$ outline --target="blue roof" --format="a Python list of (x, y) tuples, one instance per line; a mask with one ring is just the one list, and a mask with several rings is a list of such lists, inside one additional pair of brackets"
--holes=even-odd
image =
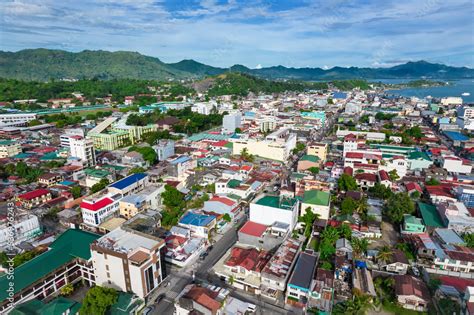
[(144, 173), (135, 173), (110, 185), (110, 187), (112, 187), (118, 189), (123, 189), (140, 180), (146, 177), (148, 175)]
[(347, 94), (342, 92), (334, 92), (333, 97), (334, 98), (339, 99), (343, 99), (347, 98)]
[(215, 219), (215, 216), (200, 214), (195, 213), (191, 212), (188, 212), (180, 219), (179, 223), (187, 225), (202, 226), (206, 226), (210, 223)]
[(63, 182), (58, 183), (58, 185), (71, 186), (76, 184), (76, 182), (71, 182), (73, 181), (64, 180), (66, 181), (61, 181)]
[(180, 157), (179, 157), (172, 161), (170, 161), (170, 165), (171, 164), (175, 165), (176, 164), (185, 162), (191, 159), (190, 158), (189, 156), (182, 156)]
[(455, 141), (466, 141), (470, 138), (458, 132), (452, 131), (444, 131), (444, 133), (450, 140)]

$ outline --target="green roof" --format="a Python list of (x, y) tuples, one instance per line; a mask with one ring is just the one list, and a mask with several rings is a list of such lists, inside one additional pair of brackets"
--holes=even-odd
[(127, 167), (116, 165), (106, 164), (101, 166), (104, 168), (108, 168), (113, 169), (119, 171), (120, 171), (126, 168)]
[(132, 302), (133, 298), (133, 294), (129, 293), (121, 292), (119, 292), (117, 302), (111, 306), (109, 310), (108, 309), (107, 314), (114, 315), (122, 315), (120, 314), (127, 315), (132, 314), (134, 309), (140, 304), (140, 300), (136, 300)]
[(241, 199), (243, 199), (239, 196), (234, 194), (227, 194), (226, 197), (237, 201)]
[(233, 142), (229, 142), (225, 144), (224, 147), (232, 149), (233, 147)]
[(316, 190), (309, 190), (304, 192), (303, 203), (315, 205), (326, 206), (329, 206), (330, 194), (327, 192)]
[(89, 169), (85, 169), (84, 172), (86, 175), (91, 176), (98, 178), (105, 178), (111, 174), (109, 171), (101, 169), (95, 169), (87, 168)]
[(409, 154), (408, 158), (412, 160), (417, 159), (423, 159), (428, 161), (432, 161), (431, 160), (428, 155), (424, 152), (414, 151)]
[(43, 161), (44, 160), (54, 160), (59, 158), (56, 152), (50, 152), (45, 154), (39, 159)]
[(234, 188), (240, 186), (241, 182), (241, 181), (235, 179), (231, 179), (227, 184), (228, 187), (230, 188)]
[[(79, 258), (89, 260), (91, 256), (90, 249), (90, 244), (101, 236), (99, 235), (77, 229), (69, 229), (60, 235), (50, 246), (49, 250), (37, 256), (31, 260), (21, 265), (15, 269), (15, 293), (19, 292), (33, 283), (57, 269), (75, 258)], [(0, 288), (6, 288), (9, 281), (6, 275), (0, 276)], [(0, 300), (7, 299), (7, 292), (4, 290), (0, 290)]]
[(294, 178), (301, 179), (309, 175), (302, 173), (293, 172), (292, 174), (291, 172), (291, 177)]
[(303, 156), (302, 156), (300, 160), (305, 161), (310, 161), (315, 163), (321, 160), (320, 159), (318, 156), (310, 155), (305, 155)]
[(71, 314), (76, 314), (79, 309), (81, 304), (73, 300), (62, 297), (58, 297), (49, 302), (50, 303), (45, 304), (41, 301), (37, 299), (30, 300), (15, 307), (10, 313), (14, 315), (60, 315), (65, 314), (69, 309)]
[(14, 143), (16, 141), (8, 140), (1, 140), (0, 143), (0, 145), (9, 145)]
[(297, 199), (293, 198), (281, 198), (277, 196), (265, 196), (257, 201), (256, 200), (256, 204), (269, 207), (284, 209), (291, 210), (297, 201)]
[(405, 223), (409, 224), (418, 225), (423, 225), (423, 224), (421, 219), (409, 214), (408, 215), (404, 215), (404, 219)]
[(419, 208), (425, 225), (431, 227), (444, 227), (444, 225), (439, 215), (435, 206), (428, 204), (420, 202), (417, 203)]

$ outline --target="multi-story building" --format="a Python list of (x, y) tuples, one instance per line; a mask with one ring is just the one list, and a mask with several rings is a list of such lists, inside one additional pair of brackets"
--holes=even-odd
[(291, 230), (296, 226), (299, 210), (299, 203), (298, 199), (280, 196), (261, 195), (254, 200), (250, 205), (250, 213), (249, 220), (258, 223), (269, 226), (277, 222), (288, 224)]
[(98, 285), (120, 289), (121, 291), (133, 293), (141, 298), (145, 298), (158, 287), (166, 275), (164, 260), (164, 252), (165, 244), (164, 240), (149, 235), (119, 227), (98, 239), (90, 246), (96, 284)]
[[(1, 221), (0, 226), (0, 247), (5, 247), (18, 244), (25, 241), (29, 241), (34, 239), (38, 236), (42, 234), (42, 231), (38, 217), (32, 214), (26, 214), (22, 215), (16, 215), (13, 222), (10, 222), (6, 219)], [(11, 244), (11, 240), (13, 240), (13, 244)]]
[(189, 175), (189, 171), (197, 167), (197, 161), (189, 156), (185, 155), (183, 155), (176, 157), (172, 157), (168, 159), (169, 164), (168, 169), (168, 174), (175, 177), (179, 180), (185, 179)]
[(166, 140), (162, 139), (157, 144), (153, 146), (153, 148), (157, 154), (157, 157), (158, 161), (163, 161), (167, 159), (175, 154), (175, 145), (174, 141), (170, 140)]
[(462, 202), (464, 203), (467, 208), (474, 208), (474, 187), (469, 186), (459, 186), (457, 189), (458, 199)]
[(315, 274), (319, 256), (305, 252), (300, 253), (294, 269), (287, 285), (286, 298), (286, 303), (290, 304), (297, 307), (305, 307), (313, 289), (314, 276)]
[(31, 113), (25, 113), (17, 114), (11, 113), (9, 114), (0, 114), (0, 127), (7, 126), (23, 126), (27, 124), (29, 122), (33, 120), (37, 119), (37, 114)]
[(81, 128), (72, 128), (70, 129), (66, 129), (62, 135), (60, 135), (60, 143), (61, 147), (70, 148), (70, 138), (76, 136), (84, 137), (85, 135), (84, 130)]
[(120, 200), (119, 203), (119, 207), (120, 215), (128, 219), (135, 216), (136, 214), (145, 210), (149, 207), (144, 196), (140, 195), (128, 195)]
[(309, 190), (305, 191), (301, 205), (301, 215), (304, 215), (308, 208), (312, 212), (318, 215), (320, 219), (328, 220), (330, 211), (330, 193), (328, 192), (317, 190)]
[(269, 135), (264, 140), (254, 138), (230, 139), (233, 144), (233, 155), (240, 155), (243, 149), (247, 149), (248, 153), (269, 159), (286, 162), (291, 154), (291, 152), (296, 146), (296, 142), (297, 138), (296, 134), (290, 133), (290, 130), (286, 128), (282, 128)]
[(237, 114), (232, 114), (224, 115), (223, 118), (223, 123), (222, 132), (225, 133), (234, 133), (236, 128), (240, 128), (241, 126), (241, 121), (242, 117), (240, 113), (235, 113)]
[(472, 170), (472, 165), (470, 161), (462, 159), (458, 157), (453, 155), (448, 155), (450, 156), (442, 156), (442, 160), (443, 166), (441, 166), (449, 172), (464, 174), (470, 174)]
[[(7, 314), (13, 306), (34, 299), (43, 300), (58, 293), (63, 287), (70, 283), (74, 284), (82, 280), (88, 286), (95, 284), (94, 270), (92, 264), (91, 257), (90, 244), (99, 237), (99, 235), (76, 229), (70, 229), (63, 233), (50, 245), (47, 251), (15, 268), (14, 273), (14, 286), (9, 285), (12, 281), (10, 273), (4, 273), (0, 277), (0, 313)], [(12, 288), (10, 293), (6, 288)]]
[(49, 190), (45, 189), (38, 189), (19, 195), (17, 198), (18, 201), (23, 207), (30, 208), (41, 205), (52, 199), (51, 193)]
[(214, 107), (215, 105), (211, 103), (195, 103), (195, 104), (191, 106), (191, 111), (201, 114), (205, 115), (209, 115)]
[(149, 183), (149, 178), (147, 174), (143, 173), (135, 173), (124, 178), (108, 186), (108, 191), (112, 194), (119, 194), (123, 196), (127, 196), (128, 195), (137, 193), (143, 190)]
[(86, 167), (91, 167), (96, 165), (96, 157), (93, 140), (89, 139), (79, 136), (70, 136), (69, 139), (70, 155), (79, 159), (83, 162)]
[(325, 161), (327, 156), (328, 150), (328, 144), (324, 143), (312, 143), (307, 146), (307, 154), (310, 155), (320, 157), (318, 158), (322, 161)]
[(10, 140), (1, 140), (0, 143), (0, 158), (6, 158), (14, 156), (20, 153), (21, 153), (21, 146), (18, 142)]
[(108, 219), (118, 214), (119, 210), (119, 202), (122, 198), (122, 195), (119, 193), (112, 194), (105, 191), (101, 191), (93, 195), (84, 198), (80, 205), (82, 216), (83, 221), (86, 225), (94, 227), (98, 227), (102, 223)]
[(46, 173), (39, 176), (38, 181), (41, 184), (48, 186), (50, 186), (60, 182), (63, 181), (63, 177), (61, 174), (51, 173)]

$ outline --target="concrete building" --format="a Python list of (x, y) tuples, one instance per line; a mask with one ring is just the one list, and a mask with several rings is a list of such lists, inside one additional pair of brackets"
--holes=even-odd
[(127, 219), (129, 219), (133, 217), (138, 213), (143, 211), (147, 209), (147, 205), (145, 197), (141, 195), (128, 195), (120, 200), (119, 203), (119, 209), (120, 215), (126, 218)]
[(300, 253), (294, 269), (287, 285), (286, 297), (285, 302), (294, 306), (303, 308), (307, 304), (313, 288), (313, 283), (319, 257), (315, 254), (303, 252)]
[(70, 148), (70, 138), (75, 136), (84, 137), (85, 135), (84, 130), (81, 128), (73, 128), (69, 129), (66, 129), (62, 135), (60, 135), (60, 143), (61, 147), (68, 148)]
[(162, 139), (157, 144), (153, 146), (153, 148), (157, 154), (157, 157), (158, 161), (163, 161), (167, 159), (175, 154), (175, 145), (174, 141)]
[(45, 189), (38, 189), (20, 195), (16, 198), (21, 205), (22, 206), (26, 208), (30, 208), (42, 205), (43, 204), (52, 199), (51, 193), (49, 190)]
[(87, 139), (80, 136), (69, 136), (70, 153), (72, 157), (78, 158), (83, 162), (86, 167), (91, 167), (96, 165), (96, 157), (95, 150), (93, 145), (93, 141), (91, 139)]
[(164, 259), (164, 249), (165, 245), (164, 240), (145, 234), (129, 230), (123, 229), (119, 227), (103, 236), (96, 241), (91, 245), (91, 253), (94, 270), (96, 284), (102, 286), (110, 287), (118, 290), (135, 294), (142, 299), (146, 297), (158, 287), (163, 280), (166, 274)]
[(212, 110), (215, 106), (214, 104), (210, 103), (195, 103), (195, 104), (191, 106), (191, 111), (204, 115), (208, 115), (211, 114)]
[(233, 155), (240, 155), (241, 151), (246, 148), (250, 154), (256, 155), (261, 157), (279, 161), (287, 161), (292, 151), (296, 146), (296, 142), (297, 138), (296, 134), (290, 133), (290, 130), (286, 128), (282, 128), (269, 135), (264, 139), (249, 138), (237, 139), (230, 139), (233, 144)]
[[(25, 214), (23, 215), (16, 215), (13, 222), (10, 222), (5, 219), (1, 221), (0, 226), (0, 248), (5, 248), (8, 246), (14, 246), (22, 242), (27, 242), (33, 240), (37, 237), (42, 234), (42, 231), (38, 217), (32, 214)], [(13, 238), (13, 244), (9, 241)]]
[(0, 158), (6, 158), (14, 156), (22, 152), (20, 143), (15, 141), (9, 140), (0, 140)]
[(441, 166), (449, 172), (464, 174), (470, 174), (472, 170), (472, 165), (470, 161), (466, 160), (464, 160), (454, 155), (450, 155), (446, 156), (442, 156), (442, 160), (443, 166)]
[(124, 178), (108, 186), (108, 191), (112, 194), (121, 194), (122, 196), (126, 196), (132, 194), (137, 193), (143, 190), (149, 183), (149, 176), (145, 173), (135, 173)]
[(278, 196), (261, 195), (254, 200), (250, 205), (250, 210), (249, 220), (258, 223), (269, 226), (274, 224), (276, 222), (284, 223), (289, 225), (290, 231), (296, 226), (299, 210), (299, 201), (293, 198)]
[(23, 113), (19, 114), (15, 113), (11, 113), (9, 114), (0, 114), (0, 127), (13, 126), (22, 126), (26, 125), (31, 121), (37, 119), (37, 114), (31, 113)]
[(308, 208), (315, 214), (319, 215), (319, 219), (328, 220), (330, 211), (330, 193), (324, 191), (314, 190), (310, 190), (304, 192), (303, 200), (301, 204), (301, 215), (305, 214)]
[(119, 202), (123, 195), (120, 194), (110, 194), (104, 191), (102, 191), (90, 196), (84, 198), (80, 205), (81, 210), (82, 214), (83, 223), (89, 226), (98, 227), (98, 226), (112, 217), (118, 215), (119, 209)]
[(428, 303), (431, 301), (428, 288), (424, 282), (420, 279), (407, 275), (395, 275), (395, 295), (397, 298), (398, 303), (400, 303), (403, 308), (419, 311), (426, 311), (428, 307)]
[(328, 144), (324, 143), (312, 143), (314, 144), (309, 144), (307, 147), (307, 153), (308, 155), (317, 156), (321, 161), (325, 161), (327, 156), (328, 150)]
[(231, 114), (225, 115), (223, 117), (223, 125), (222, 132), (225, 133), (234, 133), (236, 128), (240, 128), (241, 126), (241, 122), (242, 116), (239, 112), (235, 114)]

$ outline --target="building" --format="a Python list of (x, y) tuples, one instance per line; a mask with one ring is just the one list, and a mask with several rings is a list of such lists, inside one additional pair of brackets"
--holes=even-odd
[[(21, 215), (17, 214), (15, 217), (13, 222), (8, 221), (6, 218), (0, 222), (0, 248), (5, 248), (9, 246), (14, 246), (22, 242), (26, 242), (34, 240), (37, 237), (42, 234), (42, 231), (38, 217), (32, 214), (25, 214)], [(12, 245), (11, 240), (14, 240)]]
[(300, 172), (311, 169), (312, 168), (319, 168), (322, 162), (318, 156), (312, 155), (303, 155), (298, 161), (297, 167), (297, 171)]
[(72, 128), (70, 129), (66, 129), (62, 135), (60, 135), (60, 146), (66, 148), (70, 149), (70, 141), (71, 137), (79, 136), (80, 137), (84, 137), (85, 135), (84, 130), (81, 128)]
[(241, 126), (241, 122), (242, 116), (239, 112), (235, 114), (231, 114), (225, 115), (223, 117), (223, 123), (222, 132), (225, 133), (234, 133), (236, 128), (240, 128)]
[(290, 276), (292, 270), (296, 262), (298, 254), (301, 244), (298, 240), (288, 237), (281, 245), (270, 260), (266, 265), (261, 274), (261, 294), (274, 300), (279, 299), (283, 294), (286, 289), (286, 285)]
[(442, 156), (442, 167), (448, 171), (449, 172), (464, 174), (470, 174), (472, 170), (472, 166), (470, 161), (466, 160), (464, 160), (458, 157), (453, 155), (448, 155), (450, 156)]
[(404, 308), (423, 312), (427, 310), (430, 299), (429, 291), (425, 283), (420, 279), (413, 277), (409, 275), (394, 275), (395, 283), (395, 295), (399, 304)]
[(279, 161), (286, 162), (291, 154), (293, 149), (296, 147), (296, 141), (297, 139), (296, 134), (290, 133), (290, 130), (286, 128), (281, 128), (263, 139), (249, 138), (229, 139), (233, 144), (233, 155), (239, 155), (243, 149), (247, 149), (248, 153), (251, 154), (270, 159)]
[(50, 173), (46, 173), (44, 174), (43, 174), (38, 177), (38, 181), (39, 183), (47, 186), (51, 186), (63, 181), (63, 176), (60, 174)]
[(385, 267), (384, 265), (384, 269), (388, 272), (396, 273), (398, 274), (405, 275), (407, 272), (410, 265), (408, 260), (406, 257), (405, 253), (399, 249), (394, 248), (392, 252), (392, 255), (389, 261), (387, 261)]
[(0, 114), (0, 127), (9, 126), (23, 126), (27, 125), (30, 121), (37, 119), (37, 114), (31, 113), (24, 113), (18, 114), (14, 113), (10, 113), (8, 114)]
[(26, 208), (30, 208), (42, 205), (43, 204), (52, 199), (52, 197), (50, 191), (46, 189), (38, 189), (19, 195), (17, 199), (21, 206), (22, 206)]
[(447, 106), (448, 105), (461, 105), (463, 104), (463, 100), (462, 97), (446, 97), (441, 99), (441, 105)]
[(261, 195), (254, 200), (250, 205), (250, 210), (249, 220), (258, 223), (269, 226), (274, 224), (276, 222), (284, 223), (289, 225), (290, 230), (293, 230), (297, 222), (299, 210), (299, 201), (293, 198), (278, 196)]
[(157, 157), (158, 161), (163, 161), (167, 159), (175, 154), (175, 144), (173, 140), (160, 139), (157, 144), (153, 146), (153, 148), (157, 154)]
[(167, 170), (169, 175), (175, 177), (179, 180), (182, 180), (188, 177), (189, 171), (197, 167), (197, 161), (189, 156), (187, 155), (183, 155), (179, 156), (175, 156), (171, 157), (167, 160), (169, 163)]
[(112, 194), (120, 194), (124, 196), (137, 193), (143, 190), (149, 183), (149, 176), (145, 173), (135, 173), (124, 178), (108, 186), (108, 191)]
[(325, 161), (327, 156), (328, 150), (328, 144), (324, 143), (312, 143), (307, 146), (307, 153), (308, 155), (317, 156), (321, 161)]
[(14, 156), (22, 152), (20, 143), (16, 141), (8, 140), (0, 140), (0, 158), (6, 158)]
[(189, 229), (191, 231), (191, 235), (194, 235), (200, 237), (208, 237), (211, 229), (215, 227), (217, 222), (216, 217), (212, 215), (208, 215), (196, 213), (189, 211), (183, 216), (182, 216), (178, 223), (178, 226)]
[(90, 247), (95, 276), (95, 281), (97, 285), (111, 287), (126, 292), (133, 293), (142, 299), (146, 297), (158, 287), (166, 275), (164, 259), (164, 252), (165, 244), (164, 240), (145, 234), (129, 230), (123, 229), (119, 227), (96, 240)]
[(81, 211), (84, 224), (94, 227), (98, 227), (98, 226), (112, 217), (117, 215), (119, 211), (119, 202), (122, 198), (122, 194), (110, 194), (106, 192), (102, 191), (90, 196), (84, 198), (80, 204)]
[(191, 106), (191, 111), (204, 115), (209, 115), (214, 107), (214, 104), (210, 103), (195, 103), (195, 104)]
[(303, 199), (301, 203), (301, 215), (305, 214), (308, 208), (314, 213), (318, 215), (320, 219), (328, 220), (330, 212), (330, 193), (324, 191), (316, 190), (309, 190), (304, 192)]
[(306, 252), (301, 252), (299, 256), (289, 281), (287, 285), (286, 298), (285, 302), (297, 307), (303, 307), (307, 304), (313, 289), (313, 283), (318, 262), (319, 257), (315, 254), (311, 254)]
[(61, 288), (70, 283), (76, 283), (83, 280), (85, 284), (90, 286), (94, 284), (94, 270), (92, 264), (91, 257), (90, 244), (97, 239), (99, 235), (76, 229), (69, 229), (60, 235), (54, 242), (50, 244), (47, 251), (17, 267), (14, 272), (15, 278), (15, 285), (12, 287), (13, 303), (9, 300), (9, 293), (6, 289), (11, 281), (7, 274), (0, 275), (0, 312), (4, 314), (8, 313), (14, 304), (19, 304), (35, 298), (41, 300), (43, 300), (59, 292)]
[(402, 230), (402, 234), (413, 234), (424, 233), (426, 228), (424, 224), (422, 223), (422, 219), (416, 217), (408, 214), (407, 214), (405, 215), (404, 216), (404, 220)]
[(457, 193), (459, 201), (463, 202), (467, 208), (474, 208), (474, 188), (471, 188), (471, 186), (459, 186), (457, 189)]
[(138, 213), (143, 211), (147, 209), (148, 207), (145, 196), (139, 195), (129, 195), (122, 198), (119, 202), (119, 207), (120, 215), (126, 218), (127, 219), (129, 219), (133, 217)]

